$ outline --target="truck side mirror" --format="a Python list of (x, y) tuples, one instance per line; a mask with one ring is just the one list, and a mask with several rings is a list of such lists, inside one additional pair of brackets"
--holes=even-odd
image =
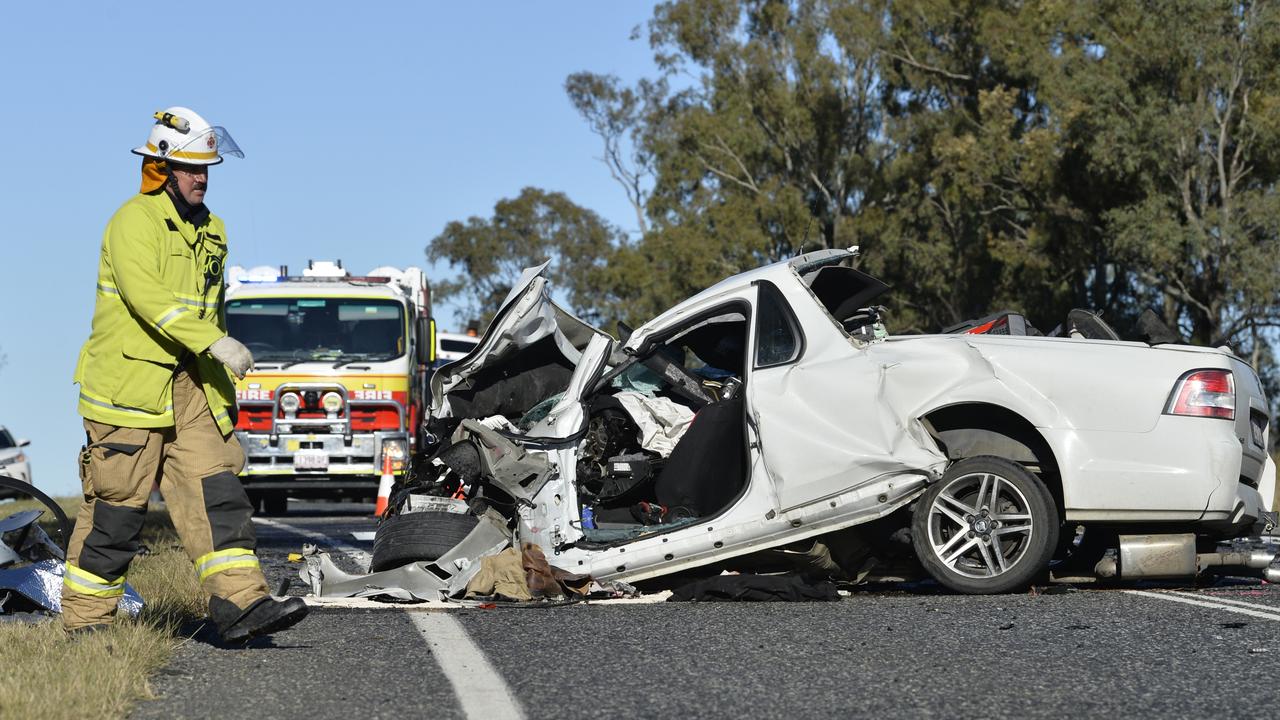
[(427, 317), (418, 319), (417, 324), (416, 352), (418, 364), (431, 365), (435, 363), (437, 350), (436, 327), (434, 318)]
[(16, 442), (18, 447), (25, 447), (30, 445), (31, 441), (28, 439), (20, 439)]

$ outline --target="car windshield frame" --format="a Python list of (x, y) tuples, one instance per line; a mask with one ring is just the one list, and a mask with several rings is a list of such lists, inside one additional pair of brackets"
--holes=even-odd
[[(272, 296), (229, 299), (226, 304), (227, 332), (247, 346), (257, 362), (280, 362), (292, 364), (304, 362), (325, 362), (343, 365), (361, 361), (382, 362), (404, 357), (408, 351), (408, 326), (404, 304), (391, 298), (345, 297)], [(389, 329), (393, 321), (398, 330), (391, 339)], [(261, 318), (257, 323), (250, 324), (249, 318)]]
[(0, 428), (0, 450), (6, 450), (14, 448), (18, 446), (16, 441), (6, 428)]

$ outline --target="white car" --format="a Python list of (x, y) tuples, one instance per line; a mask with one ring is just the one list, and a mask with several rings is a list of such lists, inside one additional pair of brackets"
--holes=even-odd
[(0, 476), (8, 476), (29, 484), (33, 481), (29, 461), (22, 449), (30, 444), (30, 440), (24, 439), (15, 440), (8, 430), (0, 425)]
[[(726, 562), (852, 528), (885, 536), (905, 532), (926, 572), (959, 593), (994, 593), (1025, 587), (1068, 549), (1077, 525), (1088, 538), (1111, 538), (1122, 559), (1109, 572), (1129, 578), (1195, 574), (1198, 546), (1274, 523), (1276, 468), (1269, 455), (1269, 407), (1254, 369), (1225, 349), (1121, 341), (1095, 316), (1084, 312), (1061, 337), (983, 334), (889, 336), (872, 302), (886, 286), (853, 268), (854, 249), (816, 252), (734, 276), (680, 303), (623, 338), (621, 344), (555, 306), (539, 267), (525, 271), (473, 354), (435, 372), (430, 426), (440, 450), (415, 466), (408, 493), (380, 526), (374, 555), (404, 566), (353, 578), (324, 563), (309, 576), (328, 594), (394, 587), (420, 598), (458, 596), (481, 564), (476, 561), (516, 543), (537, 543), (553, 565), (604, 580), (634, 581)], [(980, 331), (1010, 333), (1024, 323), (982, 323)]]
[(480, 341), (480, 337), (459, 333), (449, 333), (441, 332), (436, 334), (437, 344), (436, 365), (441, 366), (454, 362), (463, 358), (476, 348)]

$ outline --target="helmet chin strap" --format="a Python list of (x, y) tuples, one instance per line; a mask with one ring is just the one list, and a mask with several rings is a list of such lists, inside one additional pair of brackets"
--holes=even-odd
[(170, 194), (175, 207), (178, 211), (180, 217), (187, 221), (197, 225), (203, 224), (204, 220), (208, 217), (209, 211), (203, 203), (195, 205), (190, 204), (183, 195), (173, 174), (169, 172), (164, 186), (166, 191)]
[(177, 180), (173, 173), (169, 172), (166, 177), (165, 186), (166, 190), (172, 194), (175, 198), (180, 200), (183, 207), (197, 207), (200, 205), (193, 205), (187, 201), (181, 190)]

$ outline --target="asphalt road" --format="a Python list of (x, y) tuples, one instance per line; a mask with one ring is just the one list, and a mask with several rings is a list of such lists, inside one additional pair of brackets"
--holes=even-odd
[[(1208, 588), (1135, 587), (1133, 591), (1055, 589), (1047, 593), (978, 597), (886, 588), (857, 592), (837, 603), (578, 605), (557, 608), (423, 611), (319, 609), (289, 633), (242, 648), (220, 648), (200, 629), (152, 685), (159, 699), (139, 704), (133, 718), (251, 718), (536, 717), (1037, 717), (1161, 715), (1167, 717), (1241, 716), (1267, 713), (1280, 699), (1276, 668), (1280, 657), (1280, 589), (1257, 583), (1224, 583)], [(309, 504), (258, 526), (261, 553), (272, 586), (297, 572), (284, 558), (320, 533), (347, 547), (370, 549), (348, 533), (373, 528), (369, 506)], [(294, 582), (290, 594), (305, 592)]]

